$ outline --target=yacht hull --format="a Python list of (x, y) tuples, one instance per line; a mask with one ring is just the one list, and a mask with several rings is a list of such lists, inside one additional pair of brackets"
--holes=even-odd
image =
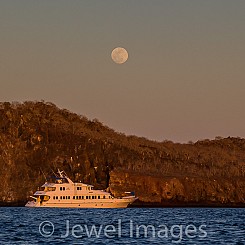
[(114, 199), (102, 202), (91, 202), (84, 200), (86, 201), (74, 202), (63, 202), (59, 200), (57, 201), (59, 202), (46, 202), (41, 204), (40, 202), (34, 201), (29, 201), (25, 206), (25, 207), (36, 208), (125, 208), (130, 204), (134, 202), (137, 198), (133, 197), (126, 197), (128, 198)]

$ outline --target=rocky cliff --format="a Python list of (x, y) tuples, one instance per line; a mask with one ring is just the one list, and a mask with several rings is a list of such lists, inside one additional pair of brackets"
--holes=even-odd
[(53, 103), (35, 102), (14, 103), (2, 102), (0, 106), (0, 205), (24, 204), (31, 193), (45, 181), (45, 176), (58, 169), (63, 169), (73, 180), (92, 184), (97, 188), (109, 189), (116, 197), (126, 191), (133, 190), (139, 198), (138, 205), (171, 206), (200, 206), (210, 205), (245, 206), (245, 139), (235, 138), (224, 138), (218, 137), (214, 140), (201, 140), (195, 143), (179, 144), (170, 141), (156, 142), (134, 136), (128, 136), (118, 133), (104, 125), (96, 119), (92, 121), (83, 116), (77, 115), (66, 110), (57, 108)]

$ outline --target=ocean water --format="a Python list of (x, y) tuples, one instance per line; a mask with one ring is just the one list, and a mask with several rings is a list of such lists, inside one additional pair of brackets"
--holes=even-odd
[(0, 244), (70, 244), (158, 244), (230, 244), (240, 245), (245, 244), (245, 209), (234, 208), (230, 209), (226, 208), (147, 208), (111, 209), (66, 209), (44, 208), (37, 209), (27, 208), (6, 208), (0, 208)]

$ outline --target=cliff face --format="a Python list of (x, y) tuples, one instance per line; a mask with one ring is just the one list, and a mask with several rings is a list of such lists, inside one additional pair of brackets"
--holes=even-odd
[(66, 110), (58, 109), (53, 103), (37, 102), (13, 103), (0, 103), (0, 204), (25, 202), (28, 196), (45, 181), (45, 176), (59, 169), (65, 170), (68, 175), (75, 181), (93, 184), (97, 188), (108, 188), (116, 197), (126, 191), (135, 191), (141, 202), (152, 203), (160, 205), (245, 205), (245, 140), (238, 138), (216, 138), (216, 140), (204, 140), (188, 144), (175, 144), (169, 141), (161, 142), (156, 142), (134, 136), (126, 136), (105, 126), (97, 120), (90, 121), (85, 117), (77, 115)]
[[(111, 191), (115, 193), (116, 195), (123, 191), (126, 187), (130, 190), (134, 190), (138, 193), (140, 193), (140, 201), (145, 203), (152, 204), (159, 206), (199, 206), (234, 205), (240, 205), (244, 204), (244, 197), (245, 181), (241, 179), (235, 180), (213, 179), (189, 177), (177, 177), (153, 176), (145, 174), (135, 173), (115, 172), (111, 172)], [(144, 205), (141, 202), (140, 205)]]

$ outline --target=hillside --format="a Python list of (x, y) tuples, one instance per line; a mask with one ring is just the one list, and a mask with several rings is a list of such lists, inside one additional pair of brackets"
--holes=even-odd
[(184, 144), (174, 143), (170, 141), (157, 142), (134, 136), (127, 136), (107, 127), (97, 120), (89, 120), (85, 117), (72, 113), (67, 110), (57, 108), (54, 104), (45, 102), (29, 102), (13, 103), (6, 102), (0, 103), (0, 205), (7, 205), (23, 204), (36, 188), (45, 181), (44, 176), (59, 168), (65, 170), (72, 180), (92, 184), (97, 188), (108, 188), (116, 197), (125, 191), (134, 190), (139, 198), (138, 204), (142, 205), (169, 206), (184, 206), (188, 205), (201, 206), (212, 205), (245, 206), (245, 139), (228, 137), (224, 138), (218, 137), (214, 140), (201, 140), (195, 143)]

